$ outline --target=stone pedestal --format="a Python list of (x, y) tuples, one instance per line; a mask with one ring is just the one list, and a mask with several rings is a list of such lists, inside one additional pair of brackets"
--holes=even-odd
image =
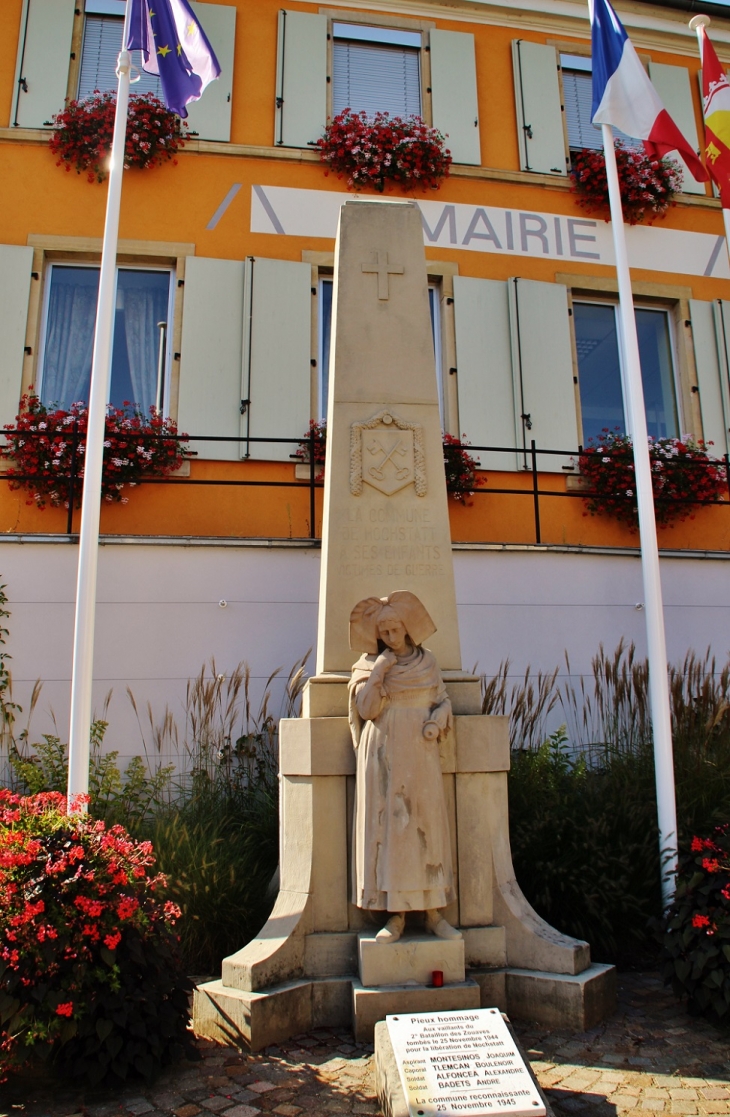
[(377, 942), (373, 933), (363, 931), (358, 937), (359, 978), (363, 986), (370, 987), (400, 985), (431, 985), (433, 971), (442, 971), (444, 984), (462, 983), (465, 979), (465, 952), (463, 940), (443, 940), (429, 934), (405, 935), (395, 943), (385, 943)]
[[(514, 877), (509, 844), (507, 789), (509, 746), (507, 718), (480, 715), (480, 681), (464, 673), (446, 672), (446, 685), (455, 711), (454, 730), (441, 744), (441, 761), (451, 827), (458, 900), (445, 914), (463, 933), (458, 947), (465, 969), (464, 981), (449, 952), (455, 945), (428, 935), (409, 935), (397, 944), (374, 944), (374, 935), (386, 917), (375, 918), (349, 903), (351, 830), (355, 761), (346, 714), (346, 676), (315, 677), (308, 682), (303, 705), (311, 716), (282, 720), (280, 743), (281, 799), (281, 889), (271, 916), (259, 935), (240, 951), (223, 961), (222, 978), (196, 989), (194, 1018), (197, 1034), (258, 1049), (315, 1026), (352, 1026), (359, 1039), (371, 1037), (374, 1022), (388, 1013), (496, 1006), (514, 1016), (579, 1030), (593, 1026), (613, 1010), (616, 997), (614, 968), (590, 963), (589, 945), (559, 933), (538, 916), (524, 898)], [(435, 990), (430, 984), (432, 970), (441, 968), (449, 984)]]

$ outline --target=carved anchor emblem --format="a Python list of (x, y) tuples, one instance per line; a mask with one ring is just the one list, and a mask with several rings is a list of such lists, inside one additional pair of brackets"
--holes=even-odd
[(385, 476), (385, 466), (392, 461), (395, 468), (395, 476), (397, 480), (402, 481), (411, 474), (410, 466), (398, 466), (395, 460), (396, 453), (402, 458), (408, 456), (408, 450), (404, 444), (402, 438), (398, 437), (389, 450), (380, 439), (374, 439), (368, 446), (369, 453), (373, 455), (380, 452), (384, 455), (378, 465), (372, 466), (368, 471), (370, 475), (381, 482)]

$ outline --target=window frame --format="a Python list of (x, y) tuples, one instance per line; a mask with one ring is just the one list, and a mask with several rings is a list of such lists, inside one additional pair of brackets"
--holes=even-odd
[[(162, 411), (170, 414), (172, 367), (172, 345), (175, 315), (176, 269), (171, 263), (165, 265), (124, 261), (116, 263), (114, 297), (116, 302), (118, 280), (120, 271), (146, 271), (169, 274), (169, 284), (167, 314), (167, 327), (165, 335), (165, 359), (162, 388)], [(100, 261), (57, 259), (47, 259), (44, 266), (42, 300), (40, 311), (40, 320), (35, 389), (39, 397), (43, 396), (44, 367), (48, 326), (48, 318), (53, 268), (95, 268), (100, 271)], [(111, 378), (108, 391), (111, 392)]]
[[(674, 394), (677, 428), (676, 438), (680, 438), (688, 428), (686, 417), (690, 412), (685, 410), (685, 378), (682, 374), (683, 368), (682, 354), (679, 342), (677, 314), (680, 309), (679, 303), (635, 295), (634, 304), (636, 310), (650, 310), (665, 314), (667, 323), (671, 365), (671, 381)], [(620, 364), (622, 360), (621, 331), (618, 296), (611, 292), (573, 290), (570, 301), (571, 310), (578, 423), (581, 445), (585, 445), (585, 433), (583, 425), (582, 402), (580, 395), (580, 379), (576, 345), (574, 307), (576, 303), (592, 305), (608, 305), (613, 308)], [(623, 369), (621, 369), (622, 389), (622, 402), (626, 433), (630, 434), (623, 387)]]
[[(80, 86), (88, 23), (88, 18), (119, 21), (120, 15), (113, 13), (105, 13), (86, 10), (86, 3), (82, 15), (82, 27), (79, 46), (76, 52), (76, 57), (72, 62), (72, 68), (75, 73), (75, 79), (73, 85), (73, 97), (81, 99)], [(132, 51), (133, 64), (142, 76), (149, 79), (154, 79), (154, 75), (148, 75), (141, 68), (141, 51)], [(159, 76), (156, 80), (158, 88), (156, 92), (152, 91), (154, 96), (162, 99), (162, 92)], [(117, 84), (116, 78), (114, 83), (105, 90), (99, 92), (116, 92)], [(132, 93), (136, 92), (136, 86), (131, 88)], [(124, 17), (122, 15), (121, 22), (123, 30)], [(68, 78), (71, 85), (71, 72)], [(85, 96), (90, 96), (89, 92)]]
[[(28, 312), (25, 353), (19, 385), (18, 400), (31, 389), (37, 386), (41, 368), (40, 359), (41, 334), (45, 326), (44, 309), (47, 304), (47, 267), (49, 263), (100, 267), (101, 245), (100, 239), (59, 235), (29, 234), (27, 244), (34, 249), (33, 269)], [(168, 322), (167, 345), (170, 370), (166, 378), (165, 414), (173, 420), (177, 419), (186, 257), (195, 255), (195, 244), (181, 242), (151, 242), (121, 239), (116, 265), (135, 269), (168, 270), (172, 273), (171, 294), (172, 314)]]
[(327, 124), (333, 119), (333, 80), (334, 24), (359, 24), (370, 27), (414, 32), (421, 34), (421, 45), (419, 49), (419, 69), (421, 96), (421, 117), (428, 126), (432, 125), (430, 49), (429, 32), (436, 28), (436, 23), (431, 20), (359, 12), (343, 9), (335, 9), (319, 7), (319, 14), (327, 16), (327, 81), (326, 100)]

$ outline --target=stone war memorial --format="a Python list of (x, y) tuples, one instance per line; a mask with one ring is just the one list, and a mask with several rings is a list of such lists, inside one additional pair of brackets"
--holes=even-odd
[(318, 1026), (352, 1027), (358, 1041), (372, 1041), (376, 1023), (391, 1015), (493, 1009), (550, 1026), (584, 1031), (612, 1011), (616, 992), (613, 967), (591, 963), (589, 945), (557, 932), (530, 908), (515, 879), (509, 844), (507, 777), (510, 760), (507, 717), (482, 716), (480, 680), (462, 670), (439, 412), (420, 212), (415, 203), (350, 200), (342, 206), (337, 237), (316, 674), (307, 683), (300, 719), (282, 719), (280, 731), (280, 889), (271, 916), (257, 937), (223, 961), (221, 978), (196, 988), (194, 1030), (214, 1040), (261, 1048)]

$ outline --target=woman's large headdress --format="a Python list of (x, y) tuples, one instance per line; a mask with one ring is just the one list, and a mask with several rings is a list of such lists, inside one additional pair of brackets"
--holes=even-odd
[(392, 609), (404, 625), (411, 640), (415, 645), (419, 645), (436, 631), (436, 626), (422, 603), (415, 594), (408, 591), (396, 591), (384, 598), (371, 597), (361, 600), (352, 611), (349, 625), (350, 647), (354, 650), (375, 654), (378, 650), (378, 641), (377, 626), (383, 611), (387, 608)]

